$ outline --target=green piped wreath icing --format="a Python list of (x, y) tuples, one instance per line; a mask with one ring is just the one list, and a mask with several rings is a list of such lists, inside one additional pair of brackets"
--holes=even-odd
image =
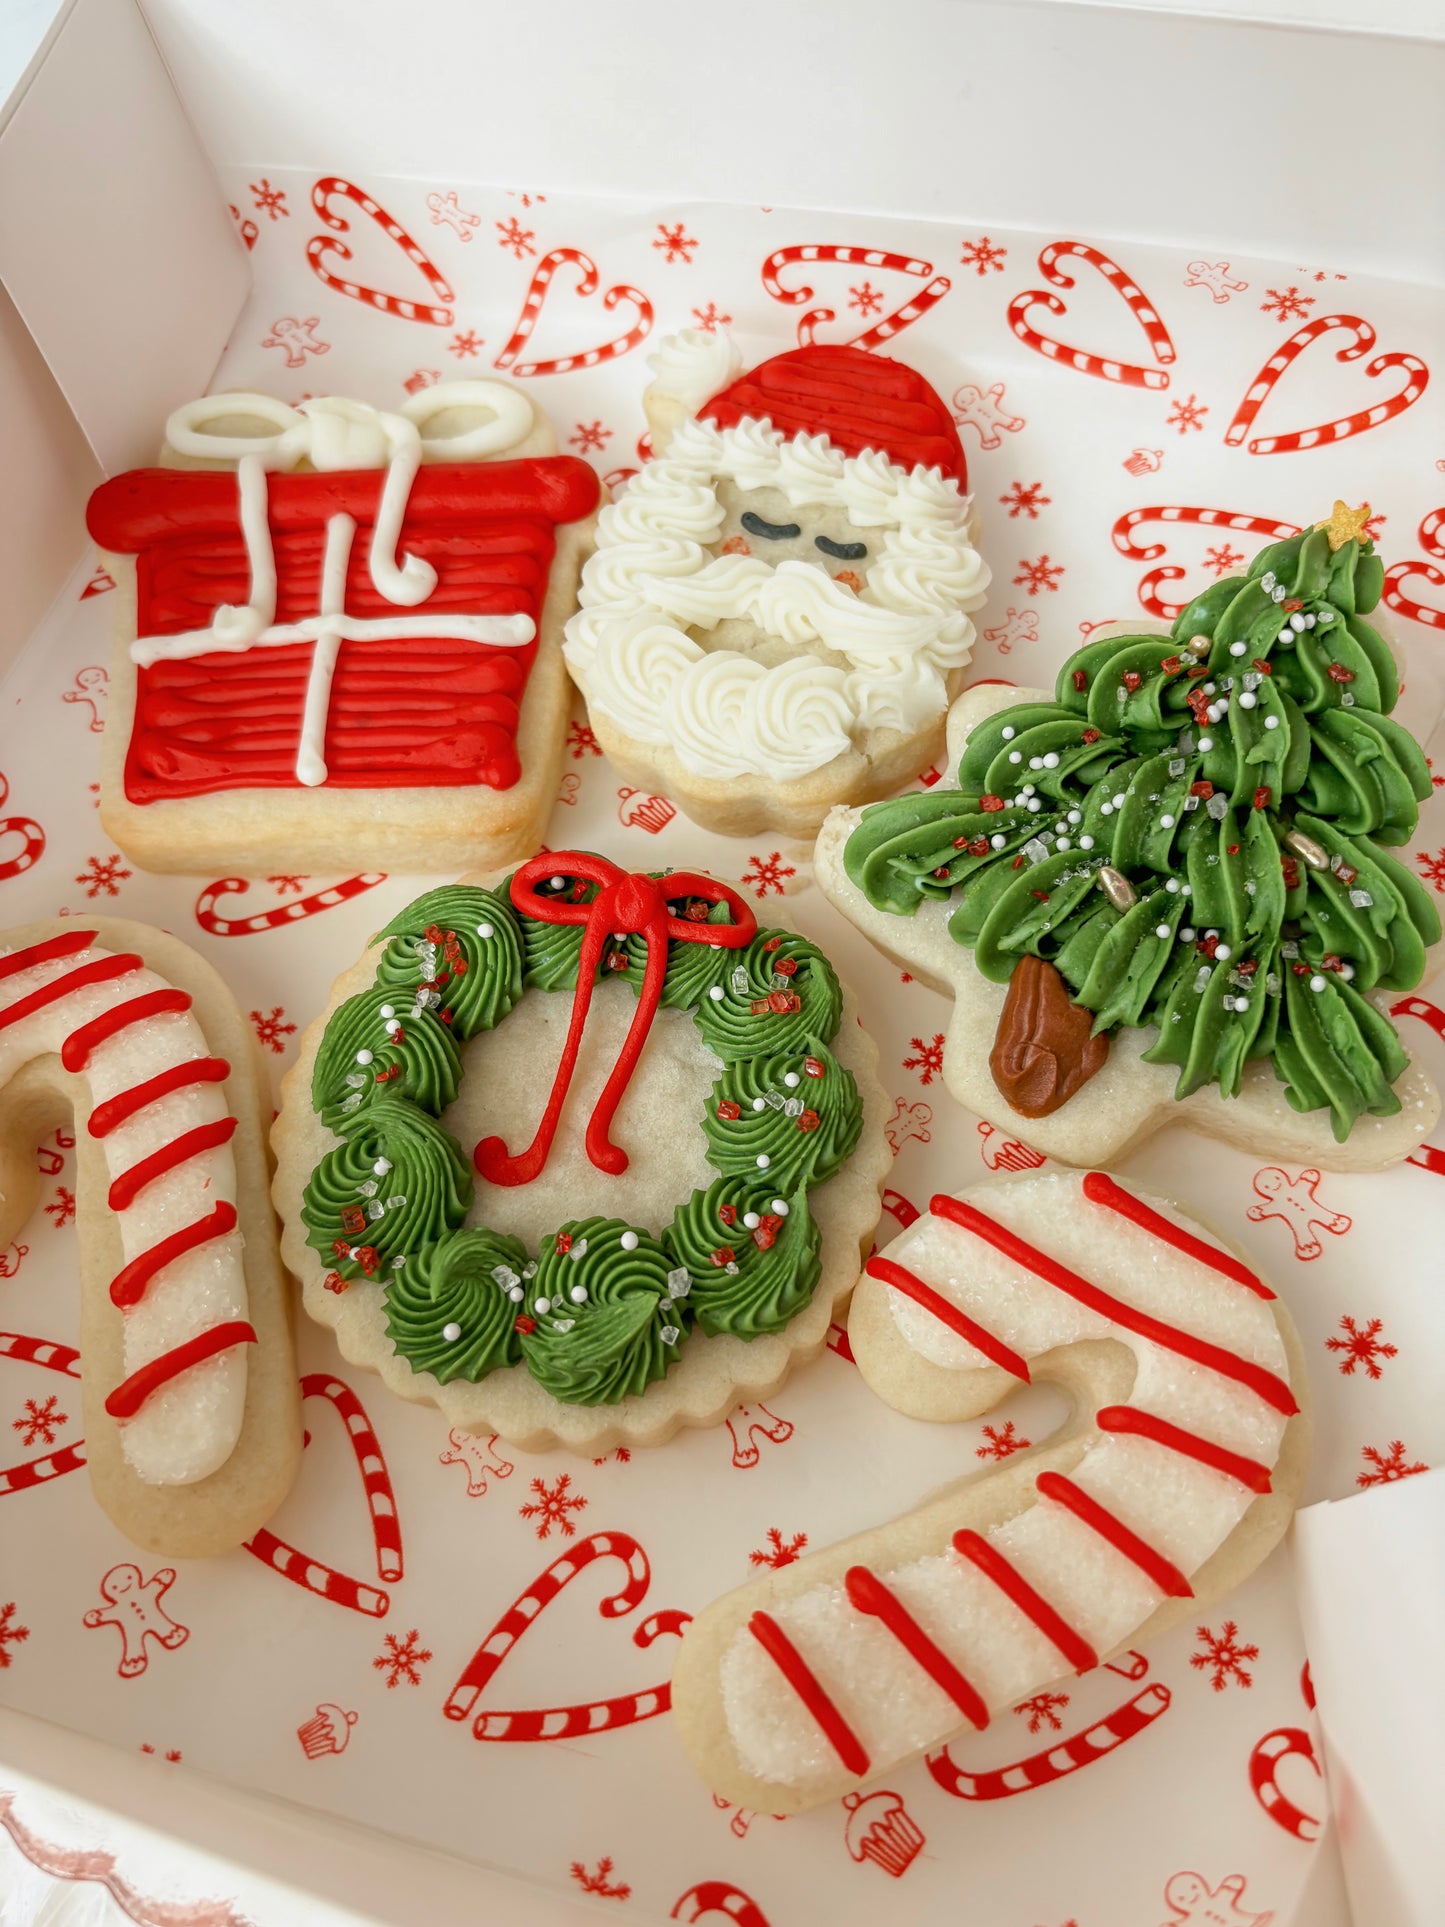
[[(1056, 965), (1076, 1002), (1097, 1014), (1094, 1028), (1157, 1026), (1146, 1061), (1177, 1066), (1179, 1098), (1211, 1082), (1234, 1097), (1248, 1061), (1270, 1059), (1294, 1110), (1329, 1109), (1335, 1138), (1343, 1142), (1361, 1113), (1388, 1115), (1401, 1108), (1392, 1086), (1409, 1062), (1391, 1024), (1362, 993), (1412, 988), (1442, 930), (1428, 891), (1383, 846), (1407, 842), (1432, 781), (1420, 746), (1390, 715), (1400, 690), (1386, 641), (1362, 618), (1378, 603), (1384, 574), (1370, 540), (1333, 547), (1322, 527), (1263, 550), (1245, 576), (1222, 579), (1184, 608), (1168, 636), (1113, 636), (1085, 646), (1063, 665), (1053, 701), (1014, 705), (975, 726), (959, 766), (959, 789), (911, 795), (866, 809), (844, 852), (847, 874), (877, 908), (908, 916), (927, 898), (954, 900), (949, 929), (989, 979), (1003, 983), (1026, 953)], [(1138, 900), (1121, 913), (1097, 885), (1106, 863), (1128, 879)], [(1326, 867), (1311, 867), (1292, 834), (1319, 846)], [(1187, 700), (1199, 688), (1210, 698), (1201, 718)]]
[[(854, 1079), (828, 1049), (842, 1018), (841, 988), (825, 956), (797, 933), (763, 929), (740, 951), (670, 941), (661, 1005), (692, 1012), (702, 1038), (724, 1062), (701, 1121), (717, 1181), (682, 1203), (660, 1235), (602, 1216), (563, 1225), (531, 1255), (518, 1238), (462, 1224), (474, 1200), (470, 1159), (438, 1121), (462, 1080), (459, 1044), (505, 1020), (526, 989), (574, 990), (583, 930), (520, 916), (505, 884), (494, 891), (459, 884), (428, 892), (388, 923), (374, 983), (331, 1013), (313, 1068), (313, 1106), (342, 1141), (315, 1167), (301, 1208), (309, 1243), (328, 1266), (334, 1289), (368, 1276), (384, 1286), (387, 1331), (398, 1354), (446, 1384), (521, 1363), (559, 1401), (584, 1405), (616, 1404), (665, 1375), (690, 1329), (751, 1339), (781, 1330), (810, 1300), (821, 1275), (820, 1234), (808, 1207), (808, 1189), (829, 1179), (857, 1146), (863, 1114)], [(598, 977), (621, 976), (638, 992), (646, 953), (641, 939), (603, 948)], [(727, 908), (672, 900), (673, 915), (727, 922)], [(557, 894), (586, 904), (597, 886), (558, 871)]]

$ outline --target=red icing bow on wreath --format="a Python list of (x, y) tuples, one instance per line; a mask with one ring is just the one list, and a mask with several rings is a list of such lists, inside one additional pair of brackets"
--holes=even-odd
[[(487, 1137), (475, 1146), (474, 1165), (487, 1182), (514, 1187), (536, 1179), (546, 1163), (575, 1070), (599, 961), (612, 939), (641, 934), (646, 941), (646, 961), (638, 1006), (619, 1055), (586, 1129), (585, 1144), (591, 1163), (611, 1176), (628, 1169), (629, 1155), (609, 1139), (610, 1124), (640, 1058), (660, 1001), (670, 941), (737, 950), (751, 941), (757, 929), (754, 913), (734, 889), (714, 879), (680, 871), (661, 879), (623, 871), (597, 854), (545, 853), (524, 864), (511, 881), (511, 899), (519, 914), (548, 924), (584, 926), (571, 1019), (550, 1098), (530, 1147), (510, 1156), (501, 1137)], [(683, 898), (726, 904), (734, 920), (728, 925), (669, 915), (668, 900)], [(571, 893), (539, 895), (535, 883), (558, 875), (599, 885), (598, 896), (589, 904), (573, 901)]]

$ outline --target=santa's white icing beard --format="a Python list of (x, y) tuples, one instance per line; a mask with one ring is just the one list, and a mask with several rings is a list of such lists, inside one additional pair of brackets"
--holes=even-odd
[[(598, 520), (598, 549), (584, 570), (578, 615), (568, 624), (566, 656), (589, 701), (638, 742), (670, 745), (687, 768), (712, 778), (756, 773), (784, 779), (808, 774), (852, 748), (859, 733), (871, 730), (918, 731), (934, 721), (947, 702), (946, 674), (968, 661), (974, 636), (967, 612), (981, 604), (989, 576), (970, 539), (970, 507), (954, 483), (933, 469), (904, 470), (874, 451), (847, 458), (823, 436), (782, 437), (765, 422), (747, 419), (726, 430), (692, 419), (677, 429), (662, 458), (646, 466)], [(778, 538), (746, 529), (744, 516), (797, 532)], [(866, 557), (834, 557), (818, 547), (819, 536), (845, 551), (864, 544)]]

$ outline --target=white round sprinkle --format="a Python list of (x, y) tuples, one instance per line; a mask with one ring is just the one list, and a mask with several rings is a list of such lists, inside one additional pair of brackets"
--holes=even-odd
[(461, 1326), (454, 1322), (449, 1322), (443, 1328), (442, 1336), (447, 1343), (454, 1343), (461, 1338)]
[(1301, 612), (1295, 612), (1290, 615), (1290, 627), (1297, 634), (1302, 632), (1309, 626), (1306, 618)]
[(744, 1227), (749, 1230), (757, 1228), (760, 1223), (760, 1217), (758, 1213), (749, 1211), (745, 1213), (743, 1219)]
[(364, 1049), (357, 1052), (355, 1061), (359, 1064), (364, 1066), (369, 1065), (373, 1062), (373, 1053)]
[(1058, 753), (1054, 752), (1048, 752), (1043, 759), (1043, 767), (1050, 769), (1054, 769), (1059, 766), (1060, 760)]
[(765, 1099), (760, 1096), (754, 1099), (752, 1103), (752, 1109), (756, 1112), (761, 1112), (767, 1108)]
[(477, 925), (476, 929), (478, 936), (485, 940), (491, 938), (494, 934), (494, 926), (489, 922), (482, 922)]
[(1042, 799), (1035, 797), (1030, 797), (1027, 802), (1027, 808), (1032, 812), (1037, 812), (1043, 809), (1043, 804)]
[(524, 1296), (522, 1286), (519, 1285), (508, 1288), (507, 1295), (510, 1301), (519, 1304)]
[(1206, 736), (1201, 736), (1198, 741), (1198, 748), (1200, 752), (1206, 753), (1212, 750), (1214, 746), (1212, 739)]
[(1168, 828), (1174, 827), (1176, 818), (1171, 814), (1166, 813), (1161, 815), (1160, 822), (1161, 827)]
[(1008, 760), (1011, 765), (1019, 765), (1022, 761), (1022, 753), (1018, 751), (1013, 751), (1009, 753)]
[(708, 995), (712, 1001), (722, 1001), (726, 994), (723, 986), (719, 985), (714, 985), (710, 987)]
[(757, 1168), (762, 1169), (769, 1169), (771, 1162), (770, 1156), (765, 1153), (757, 1155), (756, 1162)]
[(1002, 736), (1004, 740), (1012, 740), (1016, 733), (1015, 726), (1005, 725), (1002, 730)]
[(1036, 786), (1031, 783), (1021, 785), (1020, 794), (1021, 797), (1026, 797), (1034, 793)]
[(1156, 927), (1155, 933), (1157, 938), (1166, 939), (1170, 936), (1170, 929), (1168, 924), (1161, 924)]
[(1167, 893), (1178, 893), (1180, 887), (1178, 879), (1172, 877), (1166, 880), (1165, 887)]
[(1032, 757), (1028, 760), (1030, 769), (1035, 770), (1041, 769), (1045, 766), (1043, 758), (1039, 757)]
[(1254, 692), (1246, 690), (1240, 693), (1237, 699), (1240, 707), (1247, 710), (1256, 707), (1257, 698)]
[(1288, 643), (1293, 641), (1294, 632), (1291, 627), (1287, 626), (1279, 632), (1277, 640), (1281, 643)]
[(551, 885), (554, 890), (564, 890), (567, 886), (567, 878), (560, 876), (554, 876), (551, 880)]
[(1195, 941), (1196, 936), (1196, 932), (1194, 928), (1189, 926), (1183, 926), (1179, 932), (1179, 940), (1186, 943), (1191, 943)]
[(378, 1176), (383, 1176), (390, 1172), (392, 1165), (390, 1161), (384, 1158), (379, 1158), (372, 1166), (373, 1173)]
[(1080, 848), (1086, 850), (1093, 849), (1096, 840), (1090, 834), (1085, 834), (1080, 836), (1078, 840)]
[(1181, 886), (1181, 892), (1183, 896), (1187, 897), (1192, 894), (1192, 885), (1184, 882)]
[(582, 1285), (573, 1286), (568, 1294), (572, 1303), (579, 1305), (587, 1302), (588, 1294), (587, 1288)]
[(786, 1201), (780, 1198), (774, 1198), (771, 1202), (772, 1213), (780, 1217), (786, 1217), (789, 1213), (789, 1207)]
[(1225, 943), (1218, 943), (1215, 954), (1218, 961), (1227, 961), (1232, 954), (1231, 947)]
[(1353, 967), (1348, 964), (1341, 964), (1338, 973), (1343, 980), (1350, 981), (1353, 977), (1355, 973)]
[(1305, 614), (1304, 620), (1306, 629), (1312, 629), (1316, 623), (1316, 616), (1313, 612)]
[(1246, 652), (1247, 646), (1244, 641), (1234, 641), (1229, 648), (1229, 653), (1234, 657), (1242, 657)]
[(1323, 992), (1326, 986), (1326, 979), (1321, 975), (1313, 975), (1310, 980), (1310, 987), (1311, 991), (1316, 993)]
[(383, 1020), (395, 1018), (395, 1010), (392, 1005), (388, 1004), (380, 1007), (379, 1014)]
[(638, 1235), (632, 1231), (625, 1231), (619, 1241), (622, 1249), (628, 1251), (636, 1250), (639, 1242)]
[(1216, 694), (1217, 686), (1212, 680), (1204, 682), (1203, 689), (1205, 694), (1212, 696)]
[(1269, 715), (1264, 720), (1264, 726), (1268, 731), (1279, 727), (1279, 718), (1274, 715)]
[(1115, 809), (1122, 809), (1126, 800), (1126, 793), (1121, 792), (1115, 794), (1112, 799)]
[(400, 1022), (394, 1018), (390, 1018), (386, 1022), (384, 1027), (388, 1035), (393, 1035), (401, 1029)]
[(1100, 809), (1102, 815), (1107, 816), (1112, 815), (1114, 807), (1111, 802), (1106, 801), (1101, 804)]
[(1072, 847), (1070, 838), (1062, 835), (1058, 836), (1056, 847), (1058, 851), (1067, 851)]
[(1082, 821), (1082, 813), (1077, 809), (1071, 809), (1067, 815), (1067, 822), (1072, 825), (1079, 825)]
[(783, 1080), (786, 1088), (796, 1088), (801, 1081), (798, 1073), (790, 1071), (786, 1073)]
[(995, 851), (1005, 847), (1007, 839), (1003, 834), (995, 834), (990, 839), (990, 845)]
[(534, 1302), (534, 1309), (537, 1314), (545, 1316), (551, 1309), (551, 1300), (545, 1296), (537, 1298)]

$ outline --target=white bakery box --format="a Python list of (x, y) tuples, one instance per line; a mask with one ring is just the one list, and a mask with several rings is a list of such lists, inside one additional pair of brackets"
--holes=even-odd
[[(213, 386), (359, 395), (387, 406), (445, 374), (511, 371), (604, 477), (635, 462), (649, 349), (677, 327), (727, 325), (751, 362), (803, 337), (884, 341), (954, 403), (995, 579), (974, 662), (979, 677), (1046, 680), (1091, 623), (1178, 604), (1269, 528), (1370, 499), (1407, 669), (1406, 721), (1428, 742), (1442, 707), (1442, 409), (1416, 373), (1442, 352), (1445, 51), (1438, 7), (1281, 2), (1270, 19), (1082, 4), (672, 5), (283, 4), (281, 0), (7, 0), (0, 39), (0, 926), (93, 904), (174, 928), (222, 967), (281, 1070), (337, 967), (416, 889), (413, 879), (353, 879), (367, 894), (256, 938), (294, 878), (224, 882), (257, 918), (221, 915), (219, 882), (139, 874), (104, 841), (92, 807), (111, 613), (82, 529), (85, 497), (102, 477), (151, 460), (168, 411)], [(441, 1716), (442, 1677), (554, 1552), (522, 1509), (535, 1474), (555, 1493), (560, 1460), (515, 1458), (489, 1480), (438, 1462), (438, 1421), (352, 1373), (393, 1468), (411, 1569), (372, 1618), (288, 1587), (244, 1553), (179, 1573), (170, 1601), (192, 1629), (191, 1666), (122, 1681), (80, 1623), (100, 1573), (126, 1552), (77, 1477), (54, 1487), (42, 1537), (18, 1492), (0, 1518), (0, 1922), (673, 1919), (763, 1927), (899, 1918), (1003, 1927), (1427, 1927), (1445, 1919), (1445, 1663), (1438, 1634), (1444, 1560), (1445, 1424), (1438, 1388), (1445, 1152), (1377, 1178), (1278, 1170), (1171, 1130), (1126, 1166), (1214, 1218), (1274, 1279), (1306, 1338), (1319, 1437), (1292, 1539), (1220, 1611), (954, 1751), (1007, 1796), (980, 1807), (910, 1767), (870, 1806), (787, 1822), (727, 1809), (691, 1780), (663, 1718), (575, 1745), (487, 1747)], [(604, 1527), (647, 1535), (657, 1598), (698, 1606), (800, 1535), (821, 1543), (888, 1515), (988, 1449), (889, 1414), (827, 1353), (737, 1431), (687, 1435), (648, 1462), (574, 1464), (560, 1537)], [(944, 1006), (875, 958), (810, 889), (806, 848), (774, 837), (729, 846), (620, 787), (578, 729), (548, 841), (745, 876), (831, 942), (861, 991), (897, 1107), (896, 1197), (959, 1186), (1019, 1153), (951, 1105), (927, 1065)], [(610, 1630), (584, 1577), (555, 1637), (511, 1661), (516, 1703), (650, 1686), (658, 1664)], [(0, 1327), (43, 1311), (49, 1338), (73, 1337), (76, 1308), (64, 1134), (40, 1150), (52, 1203), (0, 1259)], [(364, 1569), (364, 1519), (322, 1412), (306, 1407), (318, 1436), (276, 1529)], [(37, 1384), (0, 1360), (0, 1437), (39, 1440)], [(1121, 262), (1163, 320), (1165, 354), (1098, 266)], [(1003, 1416), (1036, 1437), (1062, 1415), (1048, 1393), (1020, 1393)], [(1445, 888), (1439, 804), (1417, 839), (1422, 872)], [(1440, 1077), (1445, 1052), (1421, 1023), (1408, 1040)], [(304, 1366), (329, 1371), (331, 1338), (307, 1331)]]

